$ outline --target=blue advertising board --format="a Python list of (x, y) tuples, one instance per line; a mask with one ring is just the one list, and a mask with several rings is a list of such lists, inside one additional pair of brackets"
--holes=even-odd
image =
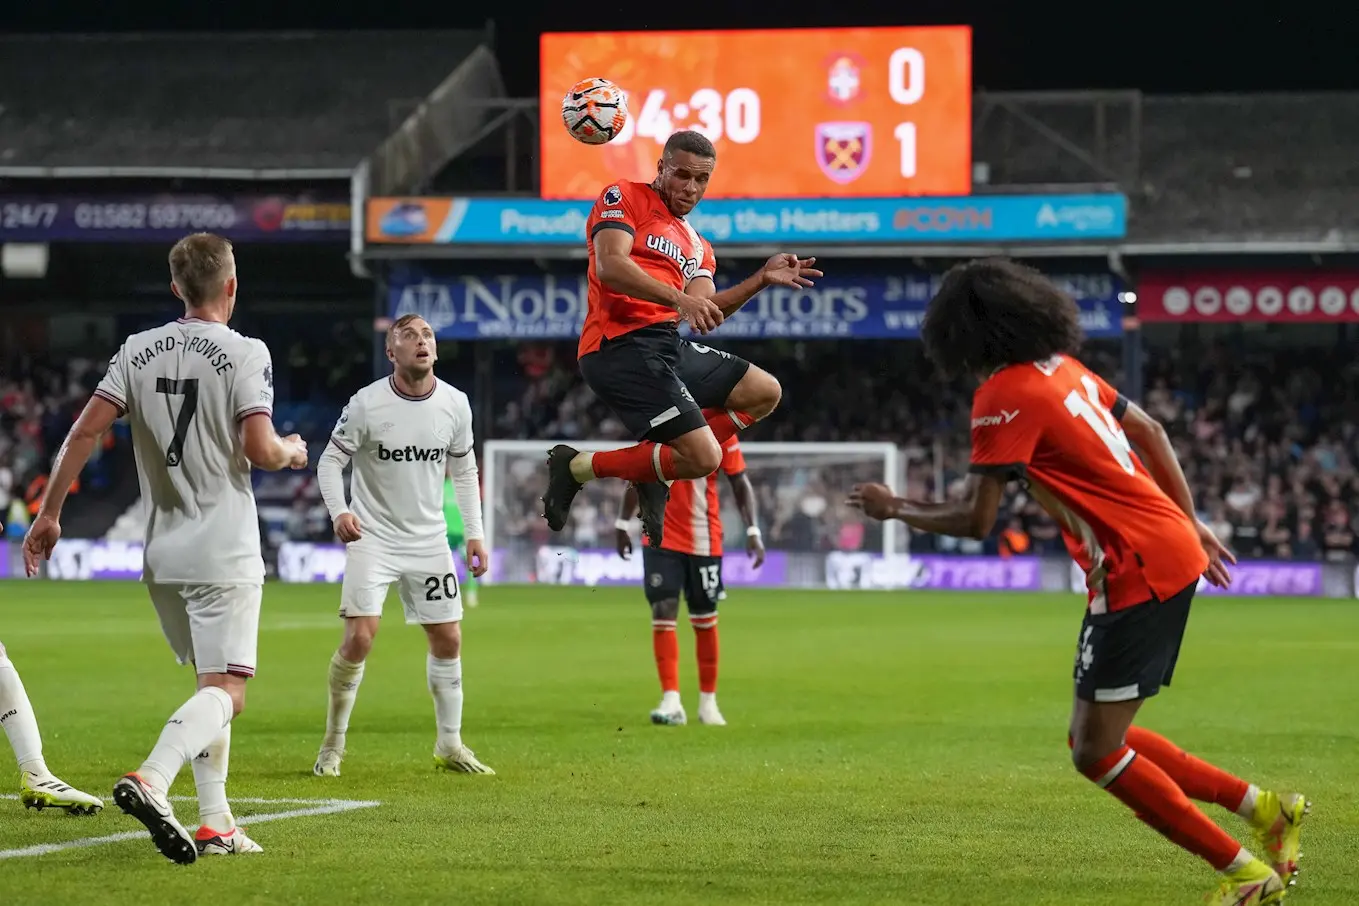
[[(587, 307), (587, 288), (583, 264), (579, 275), (545, 275), (430, 277), (412, 273), (388, 286), (389, 310), (393, 318), (410, 313), (421, 315), (443, 339), (565, 339), (578, 337)], [(850, 339), (917, 338), (927, 303), (938, 288), (939, 275), (918, 273), (829, 275), (808, 289), (766, 288), (711, 335), (715, 338), (757, 338)], [(1109, 272), (1049, 275), (1077, 300), (1086, 335), (1095, 339), (1121, 335), (1121, 282)], [(722, 287), (745, 275), (718, 273), (717, 284)]]
[[(718, 247), (755, 244), (862, 243), (874, 244), (1093, 240), (1120, 239), (1126, 235), (1126, 198), (1119, 194), (1080, 194), (905, 198), (767, 200), (713, 199), (702, 202), (688, 218), (695, 228)], [(369, 243), (419, 245), (561, 245), (582, 243), (592, 202), (510, 198), (373, 198), (368, 201), (366, 237)]]

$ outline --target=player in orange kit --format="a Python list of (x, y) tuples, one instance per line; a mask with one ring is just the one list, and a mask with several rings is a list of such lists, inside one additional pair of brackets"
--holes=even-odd
[(636, 485), (644, 530), (654, 547), (662, 544), (666, 488), (672, 480), (702, 478), (719, 469), (723, 441), (774, 411), (782, 392), (773, 376), (736, 356), (679, 338), (678, 323), (685, 319), (702, 335), (713, 330), (766, 286), (808, 287), (821, 272), (813, 268), (815, 260), (784, 254), (772, 256), (758, 272), (719, 292), (714, 282), (716, 264), (713, 249), (685, 218), (703, 197), (717, 161), (713, 143), (697, 132), (681, 131), (667, 139), (653, 183), (621, 181), (604, 189), (587, 220), (588, 308), (579, 343), (579, 366), (586, 383), (640, 442), (629, 448), (590, 454), (559, 444), (548, 453), (549, 484), (543, 499), (545, 520), (553, 531), (563, 530), (575, 495), (585, 482), (604, 477), (622, 478)]
[[(682, 725), (688, 721), (679, 693), (679, 653), (676, 632), (680, 594), (684, 595), (695, 637), (699, 674), (699, 722), (723, 727), (726, 723), (717, 705), (718, 652), (718, 602), (726, 598), (722, 572), (723, 531), (716, 471), (705, 478), (675, 481), (666, 510), (663, 544), (659, 547), (648, 545), (643, 550), (645, 593), (652, 612), (653, 646), (662, 692), (661, 702), (650, 714), (653, 724)], [(725, 440), (720, 469), (728, 478), (747, 531), (747, 549), (757, 569), (763, 563), (765, 552), (758, 523), (755, 492), (746, 473), (746, 464), (736, 436)], [(633, 552), (628, 523), (638, 508), (636, 491), (630, 486), (624, 495), (616, 528), (617, 551), (626, 560)]]
[[(1061, 526), (1068, 551), (1087, 574), (1088, 602), (1074, 667), (1075, 695), (1069, 739), (1076, 768), (1134, 810), (1138, 818), (1224, 875), (1210, 903), (1235, 906), (1280, 903), (1297, 869), (1299, 826), (1309, 807), (1303, 796), (1262, 790), (1186, 753), (1160, 735), (1132, 724), (1142, 702), (1170, 683), (1200, 575), (1215, 585), (1228, 586), (1233, 557), (1195, 514), (1192, 496), (1164, 427), (1075, 359), (1081, 336), (1076, 304), (1036, 271), (1005, 259), (986, 259), (951, 268), (926, 313), (921, 332), (927, 354), (947, 375), (976, 377), (981, 383), (973, 398), (971, 468), (964, 496), (952, 502), (928, 503), (896, 498), (884, 485), (860, 485), (849, 500), (874, 519), (898, 519), (921, 531), (981, 539), (990, 535), (1007, 482), (1020, 480)], [(1252, 855), (1189, 800), (1219, 804), (1249, 820), (1268, 863)]]

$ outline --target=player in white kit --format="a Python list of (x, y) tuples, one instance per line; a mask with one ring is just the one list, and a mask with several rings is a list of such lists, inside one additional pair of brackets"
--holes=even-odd
[[(472, 413), (466, 394), (433, 375), (437, 344), (431, 326), (418, 316), (405, 315), (388, 331), (386, 349), (395, 373), (360, 390), (349, 401), (318, 464), (318, 482), (338, 538), (348, 545), (339, 612), (345, 623), (343, 639), (328, 668), (329, 703), (326, 730), (313, 771), (317, 776), (339, 776), (349, 720), (390, 585), (396, 584), (407, 624), (421, 624), (428, 638), (427, 677), (436, 713), (435, 766), (440, 769), (466, 773), (494, 774), (461, 741), (463, 699), (461, 649), (462, 599), (443, 514), (444, 460), (449, 459), (458, 505), (465, 521), (466, 565), (477, 578), (488, 569), (489, 557), (482, 540), (482, 515), (477, 464), (473, 448)], [(351, 502), (346, 504), (342, 472), (352, 460)]]
[(20, 798), (25, 807), (38, 809), (57, 808), (74, 815), (94, 814), (103, 809), (102, 800), (69, 786), (50, 772), (43, 758), (42, 742), (34, 711), (16, 667), (9, 659), (4, 645), (0, 643), (0, 724), (9, 740), (19, 766), (21, 783)]
[[(106, 374), (58, 452), (46, 494), (23, 545), (27, 571), (33, 576), (60, 539), (60, 514), (68, 490), (85, 465), (99, 437), (124, 413), (129, 417), (146, 523), (143, 576), (166, 638), (180, 662), (197, 667), (197, 692), (172, 715), (143, 765), (114, 784), (113, 796), (120, 809), (145, 824), (158, 851), (176, 863), (189, 864), (201, 854), (233, 854), (262, 851), (236, 825), (225, 794), (231, 722), (244, 708), (246, 679), (255, 673), (258, 620), (264, 571), (250, 469), (304, 468), (307, 464), (306, 444), (295, 435), (280, 439), (272, 424), (272, 369), (268, 347), (227, 327), (235, 305), (238, 281), (230, 242), (202, 232), (182, 239), (169, 254), (173, 293), (186, 304), (185, 318), (129, 337), (111, 361)], [(192, 835), (179, 823), (168, 800), (168, 790), (186, 762), (192, 762), (200, 809), (200, 829)]]

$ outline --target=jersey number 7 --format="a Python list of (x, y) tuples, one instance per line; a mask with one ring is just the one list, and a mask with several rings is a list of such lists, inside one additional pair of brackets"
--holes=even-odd
[(166, 450), (166, 465), (174, 468), (181, 464), (185, 438), (196, 412), (198, 401), (198, 379), (172, 379), (157, 377), (156, 382), (156, 393), (170, 396), (179, 395), (184, 397), (183, 402), (174, 421), (174, 435)]
[(1082, 376), (1082, 384), (1086, 392), (1086, 397), (1073, 389), (1065, 399), (1065, 405), (1072, 416), (1083, 419), (1097, 434), (1126, 473), (1134, 474), (1136, 469), (1130, 445), (1122, 428), (1109, 410), (1100, 402), (1098, 385), (1088, 376)]

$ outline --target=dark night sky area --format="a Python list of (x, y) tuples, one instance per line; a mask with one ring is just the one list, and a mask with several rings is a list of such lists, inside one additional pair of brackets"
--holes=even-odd
[[(536, 94), (536, 37), (539, 31), (935, 24), (968, 24), (974, 27), (974, 84), (978, 89), (1023, 90), (1139, 88), (1148, 93), (1359, 89), (1359, 70), (1352, 51), (1359, 42), (1359, 15), (1312, 4), (1219, 4), (1202, 0), (1174, 5), (1101, 4), (938, 2), (931, 0), (890, 4), (894, 14), (866, 14), (849, 19), (827, 4), (756, 5), (749, 3), (550, 3), (509, 0), (495, 5), (455, 0), (385, 0), (379, 3), (240, 2), (216, 4), (137, 0), (114, 3), (85, 0), (49, 0), (37, 3), (6, 3), (0, 17), (0, 32), (101, 31), (480, 28), (488, 17), (498, 19), (496, 49), (513, 95)], [(890, 6), (865, 2), (853, 5), (865, 10)], [(722, 8), (722, 18), (707, 9)]]

